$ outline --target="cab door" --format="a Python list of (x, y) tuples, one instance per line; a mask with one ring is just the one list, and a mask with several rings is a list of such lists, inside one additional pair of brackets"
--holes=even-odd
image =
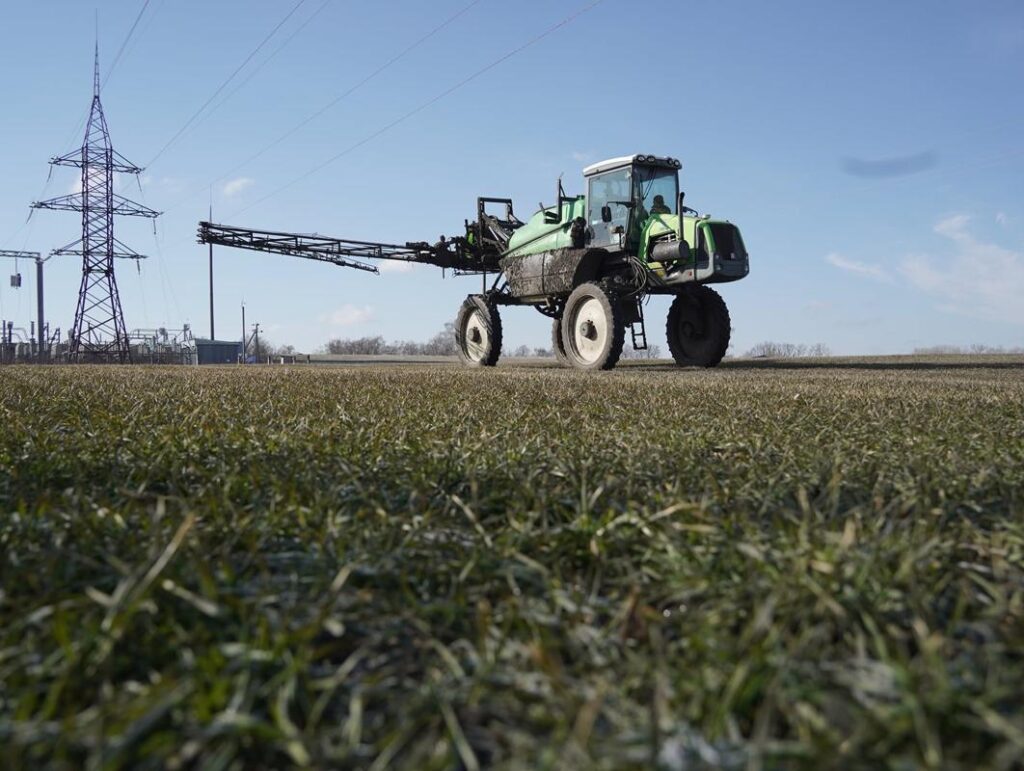
[[(629, 224), (632, 186), (631, 181), (631, 169), (626, 167), (590, 177), (587, 197), (588, 209), (588, 223), (590, 238), (589, 246), (602, 247), (617, 247), (620, 243), (619, 233), (625, 233)], [(610, 221), (605, 221), (601, 213), (607, 207), (610, 211)]]

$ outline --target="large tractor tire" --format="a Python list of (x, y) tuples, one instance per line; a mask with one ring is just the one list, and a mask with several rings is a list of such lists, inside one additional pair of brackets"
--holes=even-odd
[(558, 363), (563, 366), (571, 366), (566, 352), (564, 338), (562, 332), (562, 323), (561, 318), (555, 318), (552, 323), (552, 331), (551, 335), (552, 341), (552, 349), (555, 357)]
[(461, 307), (455, 321), (455, 335), (458, 355), (464, 364), (474, 367), (495, 366), (500, 356), (502, 341), (502, 330), (501, 321), (497, 308), (480, 295), (469, 295)]
[(677, 366), (715, 367), (723, 359), (729, 344), (731, 329), (731, 322), (726, 304), (718, 293), (704, 285), (695, 285), (676, 297), (669, 310), (666, 328), (668, 346)]
[(622, 352), (624, 340), (625, 326), (621, 310), (615, 298), (611, 296), (597, 283), (587, 282), (577, 287), (570, 295), (566, 302), (561, 321), (561, 328), (567, 362), (574, 368), (589, 370), (609, 370), (615, 366)]

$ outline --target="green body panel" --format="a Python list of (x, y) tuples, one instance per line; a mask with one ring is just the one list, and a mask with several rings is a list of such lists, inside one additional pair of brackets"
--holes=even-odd
[(586, 219), (586, 201), (584, 195), (571, 200), (564, 200), (562, 204), (562, 218), (559, 224), (547, 224), (544, 219), (545, 212), (556, 212), (555, 206), (543, 209), (534, 214), (527, 223), (514, 232), (509, 242), (509, 248), (505, 251), (505, 256), (522, 256), (571, 247), (572, 241), (570, 230), (573, 220), (578, 217)]
[[(739, 228), (725, 220), (713, 219), (706, 217), (684, 216), (684, 239), (695, 254), (699, 246), (703, 246), (703, 251), (708, 254), (713, 254), (718, 251), (711, 225), (726, 224), (731, 225), (739, 235)], [(660, 236), (670, 233), (674, 234), (678, 232), (678, 215), (651, 215), (644, 224), (637, 256), (643, 261), (648, 262), (648, 251)], [(662, 269), (661, 263), (652, 262), (651, 267), (657, 271)], [(702, 242), (698, 244), (698, 227)], [(688, 264), (693, 265), (691, 260)]]
[[(634, 255), (665, 281), (655, 291), (675, 292), (680, 285), (690, 282), (715, 283), (739, 280), (749, 273), (749, 263), (739, 230), (729, 221), (694, 215), (682, 215), (683, 239), (689, 245), (691, 256), (687, 261), (658, 262), (650, 259), (654, 245), (669, 235), (673, 241), (679, 232), (679, 215), (668, 213), (647, 213), (642, 205), (635, 209), (644, 220), (637, 222), (632, 217), (622, 247), (626, 254)], [(579, 255), (556, 255), (560, 251), (580, 252), (573, 249), (573, 225), (580, 219), (590, 231), (587, 196), (581, 195), (571, 199), (562, 198), (560, 223), (545, 222), (545, 216), (556, 212), (556, 206), (542, 208), (512, 234), (501, 263), (509, 273), (510, 284), (519, 295), (533, 297), (556, 294), (572, 288), (576, 269), (584, 258)], [(716, 249), (715, 230), (727, 241)], [(617, 247), (599, 247), (614, 253), (621, 252)], [(569, 266), (564, 259), (575, 259), (577, 264)], [(576, 235), (581, 236), (577, 224)]]
[[(572, 221), (578, 217), (586, 218), (586, 201), (584, 195), (573, 200), (562, 202), (562, 223), (556, 224), (545, 223), (544, 216), (546, 212), (554, 212), (556, 207), (548, 207), (535, 213), (530, 220), (512, 235), (505, 256), (524, 256), (572, 246), (570, 232)], [(678, 231), (678, 216), (674, 214), (652, 214), (643, 224), (636, 256), (647, 262), (649, 246), (661, 236)], [(708, 225), (726, 221), (684, 215), (684, 238), (694, 250), (697, 245), (697, 228), (699, 224), (708, 251), (714, 252), (714, 239)]]

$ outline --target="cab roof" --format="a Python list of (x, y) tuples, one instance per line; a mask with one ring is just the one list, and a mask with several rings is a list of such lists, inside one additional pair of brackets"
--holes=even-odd
[(640, 164), (680, 169), (682, 164), (679, 160), (669, 157), (660, 157), (652, 155), (635, 154), (633, 155), (617, 157), (592, 164), (584, 168), (583, 175), (586, 177), (623, 167), (629, 166), (635, 163)]

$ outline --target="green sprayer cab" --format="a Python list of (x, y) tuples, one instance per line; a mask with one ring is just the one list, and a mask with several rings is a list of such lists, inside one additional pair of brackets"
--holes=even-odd
[(733, 223), (701, 215), (685, 206), (678, 178), (681, 163), (674, 158), (640, 154), (610, 159), (584, 168), (585, 194), (567, 197), (559, 180), (555, 204), (541, 207), (525, 224), (515, 216), (510, 198), (478, 198), (476, 219), (466, 221), (464, 235), (401, 245), (254, 230), (200, 222), (199, 241), (300, 256), (376, 272), (376, 267), (350, 258), (390, 259), (424, 263), (482, 277), (482, 292), (467, 296), (456, 318), (455, 333), (460, 358), (469, 366), (494, 366), (500, 356), (502, 333), (499, 306), (531, 306), (552, 319), (552, 345), (559, 362), (579, 369), (610, 369), (619, 361), (628, 331), (635, 349), (647, 348), (643, 301), (651, 294), (675, 295), (667, 317), (666, 334), (672, 356), (680, 366), (714, 366), (720, 362), (729, 345), (730, 319), (723, 299), (708, 284), (739, 280), (749, 274), (749, 261), (741, 234)]

